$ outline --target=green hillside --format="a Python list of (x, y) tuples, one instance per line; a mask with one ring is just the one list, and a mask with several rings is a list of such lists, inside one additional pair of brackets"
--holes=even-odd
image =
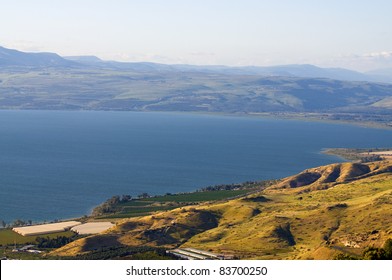
[(104, 234), (89, 237), (75, 241), (53, 252), (52, 255), (73, 256), (104, 248), (121, 245), (136, 246), (192, 247), (220, 253), (232, 254), (242, 259), (332, 259), (340, 253), (358, 256), (369, 246), (382, 247), (386, 240), (392, 237), (392, 164), (389, 160), (364, 164), (344, 163), (309, 169), (297, 175), (289, 177), (272, 186), (248, 196), (227, 201), (201, 203), (197, 205), (183, 207), (169, 211), (157, 212), (152, 215), (121, 220), (114, 229)]
[(278, 112), (325, 112), (346, 114), (353, 113), (372, 113), (383, 114), (390, 111), (389, 105), (392, 94), (392, 85), (363, 82), (355, 82), (332, 80), (323, 78), (269, 77), (255, 75), (213, 74), (194, 72), (143, 72), (131, 70), (90, 68), (59, 68), (49, 67), (44, 69), (1, 69), (0, 74), (0, 89), (2, 93), (0, 108), (37, 109), (66, 109), (111, 110), (162, 111), (186, 111), (209, 112), (243, 113)]

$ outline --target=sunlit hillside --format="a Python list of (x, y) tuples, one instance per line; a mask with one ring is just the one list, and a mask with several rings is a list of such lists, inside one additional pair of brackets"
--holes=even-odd
[(121, 220), (114, 229), (107, 233), (78, 240), (51, 253), (64, 256), (81, 254), (106, 247), (125, 245), (136, 245), (163, 246), (168, 248), (191, 247), (226, 254), (233, 254), (240, 259), (332, 259), (339, 253), (346, 253), (359, 256), (367, 246), (381, 247), (387, 239), (392, 237), (392, 163), (388, 161), (363, 164), (351, 163), (336, 164), (310, 169), (299, 174), (285, 179), (279, 183), (264, 190), (245, 197), (232, 200), (185, 207), (148, 216)]

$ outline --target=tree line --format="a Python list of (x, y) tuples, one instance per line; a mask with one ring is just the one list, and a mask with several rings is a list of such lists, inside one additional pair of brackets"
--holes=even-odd
[(118, 209), (118, 204), (122, 202), (127, 202), (133, 199), (131, 195), (126, 195), (118, 196), (120, 195), (115, 195), (93, 209), (92, 214), (94, 216), (102, 216), (100, 215), (115, 213)]
[(32, 220), (27, 220), (27, 221), (19, 219), (17, 219), (12, 222), (8, 223), (6, 221), (2, 220), (0, 220), (0, 225), (1, 223), (2, 228), (6, 228), (19, 227), (31, 225), (33, 224)]
[(169, 259), (177, 259), (172, 256), (167, 254), (165, 248), (154, 247), (142, 246), (135, 247), (123, 246), (116, 246), (114, 247), (102, 248), (98, 250), (83, 254), (72, 257), (67, 257), (64, 259), (89, 260), (97, 260), (120, 259), (140, 259), (149, 260), (154, 259), (158, 260)]
[(210, 186), (205, 187), (198, 190), (199, 191), (215, 191), (230, 190), (241, 189), (258, 188), (262, 188), (270, 186), (278, 182), (278, 180), (264, 180), (262, 181), (247, 181), (242, 183), (234, 184), (222, 184)]
[(73, 234), (75, 235), (69, 237), (63, 236), (59, 236), (55, 238), (45, 237), (37, 237), (35, 241), (38, 248), (59, 248), (77, 239), (77, 238), (81, 238), (76, 234)]

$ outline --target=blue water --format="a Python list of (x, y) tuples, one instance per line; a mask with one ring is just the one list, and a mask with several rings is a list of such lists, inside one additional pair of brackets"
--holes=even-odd
[(0, 111), (0, 219), (10, 222), (16, 219), (39, 221), (77, 217), (89, 213), (91, 209), (113, 195), (130, 194), (135, 196), (143, 192), (151, 194), (186, 192), (210, 185), (286, 177), (308, 168), (340, 161), (335, 157), (320, 154), (320, 149), (328, 147), (377, 147), (390, 146), (392, 142), (392, 131), (337, 124), (244, 117), (234, 117), (170, 113), (102, 112), (26, 111)]

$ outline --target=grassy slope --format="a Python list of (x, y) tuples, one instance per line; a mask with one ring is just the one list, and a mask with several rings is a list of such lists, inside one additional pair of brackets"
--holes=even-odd
[(72, 255), (106, 246), (122, 244), (133, 245), (155, 245), (171, 247), (179, 246), (200, 248), (217, 252), (234, 254), (241, 258), (252, 259), (330, 259), (339, 252), (347, 252), (358, 255), (368, 245), (382, 246), (386, 239), (392, 237), (392, 185), (391, 162), (385, 161), (360, 165), (348, 163), (331, 165), (307, 170), (300, 174), (287, 178), (278, 184), (250, 196), (223, 202), (207, 203), (177, 209), (148, 216), (121, 220), (114, 230), (103, 235), (90, 237), (76, 241), (56, 251), (55, 254)]

